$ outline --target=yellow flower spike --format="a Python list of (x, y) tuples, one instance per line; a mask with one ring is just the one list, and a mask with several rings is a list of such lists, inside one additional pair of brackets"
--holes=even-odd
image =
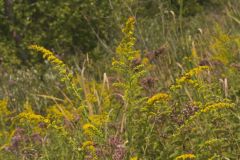
[(222, 139), (218, 139), (214, 138), (209, 140), (208, 140), (204, 142), (204, 146), (211, 146), (215, 144), (217, 144), (222, 141), (224, 140)]
[(93, 125), (89, 123), (87, 123), (83, 125), (83, 128), (82, 126), (85, 135), (92, 137), (95, 135), (97, 135), (98, 131), (98, 129)]
[(89, 146), (93, 146), (93, 142), (91, 141), (85, 141), (84, 143), (83, 141), (82, 148), (84, 149), (88, 147)]
[(55, 105), (54, 106), (48, 107), (47, 112), (48, 113), (47, 116), (49, 119), (54, 119), (59, 121), (60, 122), (64, 119), (62, 118), (68, 119), (66, 120), (72, 121), (74, 120), (74, 116), (73, 112), (75, 112), (69, 108), (65, 107), (66, 106)]
[(87, 137), (93, 138), (95, 136), (102, 137), (103, 135), (101, 131), (94, 125), (90, 123), (87, 123), (82, 126), (84, 135), (89, 136)]
[(105, 125), (103, 124), (106, 124), (109, 120), (108, 115), (106, 114), (103, 114), (99, 115), (93, 115), (89, 116), (89, 118), (92, 124), (93, 124), (98, 127), (101, 127)]
[(203, 71), (209, 69), (209, 67), (207, 66), (199, 66), (197, 67), (192, 69), (188, 72), (184, 74), (181, 78), (177, 79), (177, 84), (180, 84), (188, 81), (189, 80), (190, 82), (190, 78), (196, 75), (197, 75)]
[(133, 157), (129, 160), (138, 160), (138, 157)]
[(209, 66), (199, 66), (195, 68), (194, 68), (187, 72), (182, 76), (181, 77), (176, 79), (176, 84), (171, 86), (170, 89), (172, 90), (181, 89), (184, 83), (185, 84), (190, 84), (194, 86), (194, 87), (198, 87), (199, 85), (197, 80), (195, 80), (191, 79), (195, 76), (199, 75), (201, 73), (206, 70), (209, 70), (210, 69)]
[(40, 115), (38, 115), (32, 112), (21, 112), (20, 114), (15, 117), (15, 119), (19, 119), (20, 121), (23, 120), (25, 121), (26, 120), (32, 123), (38, 123), (42, 122), (46, 123), (50, 123), (50, 121), (46, 118)]
[(175, 160), (181, 160), (192, 159), (196, 159), (196, 156), (193, 154), (184, 154), (182, 155), (181, 155), (175, 158)]
[(134, 17), (130, 17), (127, 21), (126, 23), (126, 27), (122, 29), (122, 32), (128, 34), (134, 34), (134, 30), (135, 18)]
[(12, 113), (8, 110), (7, 105), (7, 100), (0, 100), (0, 116), (11, 114)]
[(183, 125), (182, 125), (177, 129), (176, 133), (173, 134), (173, 137), (176, 137), (180, 133), (183, 128), (184, 128), (191, 122), (197, 118), (202, 114), (208, 113), (212, 111), (215, 111), (221, 109), (226, 109), (235, 107), (235, 104), (234, 103), (220, 102), (216, 102), (216, 103), (209, 105), (207, 105), (198, 111), (193, 114), (195, 115), (190, 116), (188, 120), (185, 121)]
[(125, 35), (125, 36), (122, 40), (122, 41), (119, 46), (118, 46), (116, 50), (117, 54), (128, 54), (125, 56), (131, 59), (135, 54), (136, 56), (136, 52), (134, 50), (133, 52), (133, 47), (135, 43), (136, 39), (133, 37), (134, 33), (134, 29), (135, 19), (136, 18), (130, 17), (126, 23), (125, 27), (122, 30), (122, 31)]
[(93, 125), (89, 123), (85, 123), (87, 124), (84, 124), (82, 128), (83, 128), (83, 130), (95, 129), (96, 127)]
[(83, 150), (90, 153), (92, 157), (91, 159), (93, 160), (97, 160), (96, 150), (94, 146), (94, 143), (91, 141), (87, 141), (83, 142), (82, 146), (82, 150)]
[(206, 106), (205, 108), (200, 110), (200, 112), (204, 113), (215, 110), (226, 108), (230, 108), (234, 107), (234, 104), (232, 103), (218, 102), (220, 103), (215, 103), (211, 105)]
[(152, 105), (156, 103), (157, 102), (166, 102), (170, 99), (170, 95), (169, 95), (165, 93), (159, 93), (157, 94), (156, 94), (150, 98), (148, 99), (147, 104)]
[(48, 50), (43, 47), (36, 45), (30, 45), (28, 48), (32, 50), (38, 51), (39, 52), (43, 54), (43, 58), (47, 59), (48, 61), (52, 63), (59, 72), (61, 75), (61, 72), (63, 77), (68, 76), (66, 75), (67, 71), (65, 64), (62, 62), (64, 61), (62, 61), (55, 56), (54, 53)]
[(80, 90), (72, 80), (73, 76), (72, 73), (66, 71), (68, 71), (68, 70), (65, 64), (59, 59), (54, 55), (54, 53), (48, 50), (41, 46), (35, 45), (32, 45), (28, 46), (28, 49), (37, 51), (43, 54), (43, 58), (47, 59), (54, 67), (56, 71), (57, 70), (61, 77), (60, 79), (63, 83), (64, 82), (69, 85), (68, 88), (68, 90), (72, 90), (71, 91), (79, 100), (83, 100), (82, 99), (78, 91)]

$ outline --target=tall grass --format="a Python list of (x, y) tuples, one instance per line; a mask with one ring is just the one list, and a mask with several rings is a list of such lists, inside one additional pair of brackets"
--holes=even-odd
[[(111, 62), (106, 62), (106, 71), (101, 71), (102, 76), (91, 76), (94, 64), (87, 57), (83, 65), (75, 70), (69, 67), (51, 51), (41, 46), (33, 45), (28, 47), (35, 54), (41, 54), (47, 61), (48, 65), (52, 67), (48, 76), (53, 78), (46, 85), (29, 82), (30, 86), (36, 87), (36, 91), (21, 84), (24, 89), (9, 89), (3, 86), (1, 90), (7, 95), (0, 102), (0, 159), (40, 159), (44, 160), (61, 159), (111, 159), (115, 160), (130, 159), (134, 160), (149, 159), (202, 159), (240, 159), (239, 132), (240, 116), (239, 103), (239, 65), (240, 38), (238, 33), (234, 28), (239, 25), (236, 7), (229, 3), (228, 14), (223, 16), (223, 24), (216, 22), (209, 29), (203, 25), (198, 28), (194, 26), (188, 28), (181, 14), (179, 19), (173, 11), (161, 12), (159, 17), (148, 20), (138, 22), (136, 18), (130, 17), (122, 29), (122, 38), (119, 42)], [(227, 32), (225, 23), (230, 20), (231, 32)], [(11, 94), (24, 96), (13, 101)], [(149, 24), (149, 30), (144, 30), (143, 22)], [(30, 81), (36, 81), (30, 77), (24, 77)], [(156, 27), (159, 22), (163, 23), (160, 27)], [(196, 23), (193, 19), (190, 23)], [(19, 81), (14, 82), (20, 85)], [(209, 17), (205, 17), (206, 22)], [(23, 103), (19, 102), (24, 99)]]

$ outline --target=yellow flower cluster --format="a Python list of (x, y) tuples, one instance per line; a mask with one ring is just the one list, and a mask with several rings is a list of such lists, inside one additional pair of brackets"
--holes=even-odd
[(171, 86), (171, 88), (169, 89), (173, 90), (177, 89), (182, 88), (182, 85), (188, 83), (186, 84), (191, 84), (196, 87), (196, 86), (200, 85), (198, 84), (198, 80), (191, 79), (195, 76), (196, 76), (201, 73), (205, 70), (211, 69), (207, 66), (199, 66), (197, 67), (192, 69), (179, 78), (177, 79), (176, 80), (176, 84)]
[(158, 102), (166, 102), (170, 99), (170, 95), (169, 95), (165, 93), (159, 93), (152, 96), (152, 97), (148, 99), (147, 104), (152, 105)]
[(91, 103), (94, 103), (98, 102), (96, 96), (94, 94), (90, 93), (89, 92), (86, 96), (86, 100)]
[(79, 98), (79, 100), (82, 100), (81, 95), (80, 97), (79, 91), (82, 89), (77, 87), (73, 80), (73, 74), (67, 71), (67, 66), (59, 59), (54, 55), (54, 53), (48, 50), (41, 46), (35, 45), (30, 45), (28, 48), (32, 50), (34, 50), (42, 53), (43, 54), (43, 58), (46, 58), (49, 62), (53, 64), (54, 68), (57, 70), (61, 77), (61, 81), (66, 83), (66, 84), (70, 86), (67, 86), (72, 92), (75, 96)]
[(183, 76), (176, 80), (177, 82), (177, 84), (182, 84), (186, 82), (192, 83), (190, 82), (192, 82), (191, 79), (193, 76), (197, 75), (203, 71), (209, 69), (209, 67), (207, 66), (199, 66), (197, 67), (192, 69), (188, 72), (183, 75)]
[(63, 117), (70, 121), (74, 119), (74, 115), (68, 110), (67, 111), (66, 107), (60, 106), (55, 106), (57, 105), (50, 107), (47, 109), (47, 113), (48, 113), (47, 117), (50, 118), (57, 120), (62, 120), (63, 118)]
[(130, 17), (127, 21), (124, 28), (122, 30), (123, 33), (129, 34), (133, 34), (134, 29), (135, 19), (134, 17)]
[(123, 27), (122, 31), (124, 34), (124, 36), (121, 42), (117, 48), (116, 47), (116, 52), (120, 57), (118, 58), (124, 58), (119, 60), (121, 61), (113, 61), (113, 65), (120, 64), (127, 64), (126, 61), (132, 61), (138, 54), (139, 56), (139, 51), (133, 49), (134, 44), (135, 46), (136, 38), (134, 36), (134, 29), (135, 19), (134, 17), (130, 17), (127, 21), (124, 28)]
[(0, 100), (0, 116), (2, 116), (7, 115), (11, 113), (8, 109), (7, 106), (7, 100)]
[(196, 159), (196, 156), (193, 154), (184, 154), (182, 155), (181, 155), (175, 158), (175, 160), (179, 160), (192, 159)]
[(108, 116), (106, 115), (108, 114), (102, 114), (100, 115), (93, 115), (89, 116), (89, 121), (90, 119), (91, 123), (98, 127), (100, 127), (107, 123), (109, 120)]
[[(45, 58), (54, 65), (54, 66), (58, 71), (64, 78), (60, 79), (63, 81), (66, 81), (65, 77), (66, 78), (71, 79), (72, 77), (72, 75), (71, 74), (67, 74), (67, 69), (65, 64), (58, 58), (54, 55), (54, 53), (48, 50), (41, 46), (35, 45), (30, 45), (28, 48), (42, 53), (43, 54), (43, 58)], [(66, 76), (67, 75), (67, 78)]]
[(82, 128), (83, 128), (83, 132), (85, 135), (90, 137), (91, 138), (95, 136), (96, 135), (100, 135), (100, 133), (99, 129), (90, 123), (85, 123), (87, 124), (84, 124)]
[(200, 112), (204, 113), (215, 110), (226, 108), (230, 108), (234, 107), (234, 104), (233, 103), (219, 102), (220, 103), (215, 103), (211, 105), (209, 105), (206, 107), (200, 110)]
[(87, 124), (84, 124), (82, 128), (83, 128), (84, 131), (91, 129), (93, 129), (93, 130), (97, 128), (93, 125), (89, 123), (85, 123)]
[(83, 141), (82, 148), (84, 149), (89, 148), (87, 149), (94, 150), (93, 142), (91, 141), (85, 141), (84, 143)]
[(15, 118), (20, 120), (20, 122), (25, 122), (25, 120), (27, 120), (32, 123), (38, 123), (43, 122), (47, 124), (51, 122), (46, 118), (40, 115), (38, 115), (32, 112), (22, 112), (17, 116)]
[(48, 50), (41, 46), (35, 45), (31, 45), (27, 48), (34, 50), (35, 50), (42, 53), (43, 54), (43, 58), (45, 58), (49, 61), (57, 65), (62, 65), (60, 66), (65, 67), (65, 64), (55, 56), (54, 57), (54, 53)]
[(212, 139), (211, 139), (207, 141), (205, 141), (204, 146), (208, 146), (220, 144), (218, 143), (221, 142), (225, 139), (220, 139), (214, 138)]
[(41, 122), (43, 122), (47, 124), (51, 123), (49, 119), (44, 117), (41, 115), (35, 114), (33, 110), (32, 109), (31, 105), (27, 102), (24, 104), (24, 111), (20, 113), (15, 117), (14, 118), (14, 122), (17, 122), (23, 124), (26, 122), (31, 123), (29, 124), (33, 124), (35, 125)]
[(97, 159), (96, 150), (94, 146), (94, 145), (93, 141), (87, 141), (83, 142), (81, 149), (85, 151), (86, 152), (91, 153), (89, 154), (93, 157), (90, 158), (94, 160)]
[(212, 54), (212, 57), (210, 57), (214, 60), (220, 61), (222, 63), (226, 65), (235, 57), (237, 52), (234, 52), (233, 46), (235, 46), (237, 38), (238, 39), (240, 38), (238, 37), (234, 37), (228, 34), (229, 33), (224, 33), (224, 31), (219, 27), (221, 26), (216, 26), (216, 29), (215, 29), (217, 33), (212, 39), (211, 45), (209, 46), (211, 50)]
[(208, 106), (204, 107), (198, 111), (187, 120), (185, 121), (183, 125), (178, 128), (176, 133), (172, 135), (174, 136), (174, 137), (179, 134), (180, 131), (187, 125), (202, 114), (205, 113), (206, 113), (220, 109), (228, 108), (232, 108), (236, 105), (233, 103), (222, 102), (218, 102), (210, 105), (206, 105)]

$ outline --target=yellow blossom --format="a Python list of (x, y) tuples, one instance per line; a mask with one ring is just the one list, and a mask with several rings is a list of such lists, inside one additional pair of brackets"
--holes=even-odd
[(73, 74), (67, 71), (67, 66), (58, 58), (54, 55), (54, 53), (48, 50), (41, 46), (35, 45), (31, 45), (27, 48), (37, 51), (43, 54), (43, 58), (47, 59), (50, 63), (52, 63), (55, 69), (57, 70), (61, 77), (60, 81), (64, 82), (69, 85), (67, 88), (72, 91), (73, 94), (81, 100), (83, 99), (80, 96), (79, 92), (81, 89), (82, 88), (78, 88), (74, 82), (73, 84)]
[(39, 124), (37, 123), (43, 122), (47, 124), (51, 123), (50, 122), (49, 119), (44, 117), (41, 115), (35, 114), (33, 110), (32, 109), (31, 105), (27, 102), (24, 105), (24, 111), (20, 113), (14, 118), (14, 122), (16, 122), (18, 120), (19, 122), (23, 122), (27, 121), (34, 124)]
[(198, 111), (193, 114), (195, 115), (190, 116), (190, 118), (184, 122), (184, 124), (178, 128), (176, 134), (173, 135), (174, 137), (179, 134), (181, 130), (191, 122), (197, 118), (202, 114), (207, 113), (213, 111), (215, 111), (219, 109), (229, 108), (233, 108), (235, 105), (234, 103), (220, 102), (216, 102), (216, 103), (209, 105), (207, 105)]
[(157, 94), (156, 94), (150, 98), (148, 99), (147, 104), (152, 105), (157, 102), (165, 102), (169, 100), (170, 98), (170, 96), (168, 94), (164, 93), (159, 93)]
[(32, 123), (41, 123), (39, 122), (49, 123), (50, 121), (46, 118), (40, 115), (38, 115), (32, 112), (21, 112), (17, 117), (16, 115), (15, 119), (19, 119), (21, 123), (22, 121), (23, 123), (26, 119), (27, 120)]
[(95, 159), (93, 160), (97, 159), (96, 150), (94, 146), (94, 145), (93, 141), (85, 141), (84, 143), (83, 141), (82, 148), (83, 150), (90, 153), (93, 157), (91, 158), (93, 159)]
[(94, 125), (99, 127), (104, 125), (105, 124), (109, 121), (108, 118), (109, 117), (105, 114), (100, 114), (102, 115), (93, 115), (89, 116), (89, 118), (92, 124), (94, 124)]
[(93, 129), (97, 128), (95, 126), (89, 123), (85, 123), (87, 124), (84, 124), (82, 128), (83, 128), (83, 130)]
[(133, 157), (129, 160), (138, 160), (138, 158), (137, 157)]
[(213, 138), (213, 139), (208, 140), (204, 142), (204, 146), (207, 146), (220, 145), (218, 144), (224, 141), (223, 137), (222, 139)]
[(7, 115), (11, 113), (8, 109), (7, 106), (7, 100), (0, 100), (0, 116)]
[(50, 118), (58, 120), (62, 120), (63, 118), (67, 118), (66, 119), (71, 121), (74, 120), (74, 116), (72, 112), (70, 112), (72, 111), (63, 106), (57, 105), (54, 106), (50, 107), (47, 109), (47, 113), (48, 113), (47, 117)]
[(92, 124), (91, 123), (87, 123), (82, 126), (84, 127), (82, 127), (84, 132), (83, 132), (86, 136), (93, 137), (97, 135), (98, 136), (102, 136), (102, 135), (99, 129)]
[(66, 79), (70, 79), (72, 78), (72, 74), (65, 74), (67, 73), (67, 69), (64, 63), (54, 55), (54, 53), (48, 50), (41, 46), (35, 45), (30, 45), (28, 48), (42, 53), (43, 54), (43, 58), (45, 58), (55, 66), (55, 67), (62, 76), (63, 76), (61, 80), (64, 81), (66, 81)]
[(234, 107), (234, 104), (232, 103), (218, 102), (219, 103), (215, 103), (211, 105), (209, 105), (199, 111), (204, 113), (214, 110), (226, 108), (230, 108)]
[(135, 37), (134, 36), (134, 29), (135, 19), (132, 17), (130, 17), (127, 21), (125, 26), (122, 30), (122, 31), (125, 35), (118, 47), (116, 48), (116, 52), (119, 56), (119, 58), (124, 58), (119, 60), (121, 61), (113, 61), (113, 66), (117, 64), (127, 64), (126, 61), (132, 61), (139, 53), (139, 51), (134, 50), (133, 47), (136, 41)]
[(205, 70), (211, 69), (207, 66), (199, 66), (197, 67), (192, 69), (179, 78), (176, 79), (176, 84), (171, 86), (170, 89), (173, 90), (177, 89), (181, 89), (184, 84), (190, 84), (194, 86), (194, 87), (198, 87), (199, 85), (198, 80), (191, 79), (193, 78), (193, 77), (198, 75), (204, 71)]
[(183, 75), (183, 76), (176, 80), (177, 84), (181, 84), (187, 82), (191, 83), (192, 82), (191, 79), (192, 77), (197, 75), (203, 71), (209, 69), (209, 67), (207, 66), (199, 66), (197, 67), (192, 69), (188, 72)]
[(84, 143), (83, 141), (82, 148), (85, 148), (90, 146), (93, 146), (93, 142), (91, 141), (85, 141)]
[(179, 160), (192, 159), (196, 159), (196, 156), (193, 154), (184, 154), (182, 155), (181, 155), (175, 158), (175, 160)]

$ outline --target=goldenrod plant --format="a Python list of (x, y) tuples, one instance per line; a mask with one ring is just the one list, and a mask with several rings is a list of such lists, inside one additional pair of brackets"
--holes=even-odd
[[(42, 43), (45, 47), (38, 45), (29, 45), (30, 55), (40, 60), (30, 69), (16, 71), (2, 70), (0, 55), (0, 72), (2, 76), (0, 80), (0, 99), (0, 159), (7, 160), (66, 160), (174, 160), (239, 159), (240, 119), (239, 99), (240, 91), (239, 74), (240, 68), (239, 59), (240, 44), (238, 26), (238, 1), (229, 0), (227, 15), (220, 15), (219, 22), (210, 14), (204, 18), (204, 23), (200, 24), (202, 15), (191, 17), (186, 16), (190, 2), (180, 1), (175, 3), (177, 8), (167, 11), (168, 2), (159, 1), (145, 2), (138, 0), (131, 0), (122, 2), (131, 16), (126, 20), (125, 25), (121, 26), (121, 33), (110, 34), (121, 39), (119, 43), (113, 38), (105, 42), (102, 36), (91, 23), (93, 19), (81, 13), (92, 31), (101, 44), (91, 53), (81, 54), (70, 60), (68, 56), (61, 55), (57, 47), (64, 47), (58, 38), (54, 45)], [(140, 6), (153, 6), (160, 3), (153, 9), (159, 13), (145, 19)], [(102, 54), (102, 47), (112, 54), (102, 62), (94, 61), (92, 55)], [(116, 2), (108, 2), (102, 1), (98, 4), (110, 5), (112, 12), (122, 9), (115, 6)], [(65, 51), (85, 52), (72, 44)], [(66, 42), (73, 42), (79, 38), (77, 33), (72, 32), (76, 34)], [(63, 5), (67, 11), (72, 5), (66, 1)], [(114, 14), (116, 23), (125, 19)], [(205, 6), (207, 2), (194, 1), (196, 5)], [(39, 66), (45, 67), (45, 73), (41, 71)], [(84, 46), (89, 42), (82, 39)], [(90, 6), (97, 6), (92, 0)], [(77, 12), (73, 11), (73, 18), (76, 17)], [(64, 18), (65, 12), (58, 12)], [(49, 22), (49, 26), (58, 25)], [(40, 75), (39, 77), (31, 78), (35, 75)], [(31, 4), (31, 8), (38, 3)], [(71, 23), (75, 19), (68, 19)], [(101, 9), (98, 14), (103, 14)], [(105, 21), (109, 18), (105, 15)], [(111, 42), (111, 46), (106, 45)], [(16, 35), (15, 31), (11, 31)], [(43, 62), (45, 66), (39, 62)]]
[(78, 88), (74, 82), (73, 81), (73, 77), (72, 73), (70, 73), (66, 66), (63, 62), (63, 61), (56, 57), (53, 52), (50, 51), (41, 46), (35, 45), (30, 45), (28, 48), (32, 50), (34, 50), (40, 52), (42, 54), (43, 58), (47, 59), (50, 63), (52, 63), (54, 67), (58, 72), (61, 77), (61, 81), (66, 83), (68, 88), (68, 89), (72, 90), (72, 94), (73, 92), (75, 96), (81, 100), (81, 93), (80, 95), (81, 88)]

